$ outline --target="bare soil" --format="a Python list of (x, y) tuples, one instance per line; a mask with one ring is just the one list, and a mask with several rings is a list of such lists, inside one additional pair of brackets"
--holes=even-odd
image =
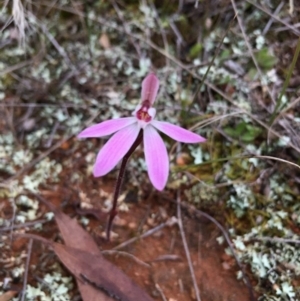
[[(115, 264), (150, 294), (155, 300), (182, 301), (196, 300), (195, 292), (180, 233), (177, 225), (167, 226), (147, 237), (136, 241), (118, 250), (114, 250), (118, 245), (165, 222), (173, 216), (176, 216), (176, 209), (174, 205), (155, 197), (150, 200), (126, 204), (130, 207), (128, 212), (120, 212), (115, 221), (113, 229), (112, 241), (108, 242), (103, 239), (103, 234), (105, 227), (105, 221), (100, 213), (100, 220), (88, 215), (90, 221), (87, 227), (103, 251), (106, 258)], [(227, 255), (224, 250), (225, 245), (219, 245), (215, 238), (221, 235), (216, 226), (207, 221), (193, 219), (183, 211), (183, 222), (188, 246), (201, 296), (201, 301), (243, 301), (250, 300), (248, 289), (241, 280), (237, 280), (236, 273), (238, 269), (233, 258)], [(39, 242), (34, 242), (30, 264), (28, 283), (34, 286), (45, 273), (50, 271), (58, 260), (53, 253)], [(27, 250), (28, 240), (23, 238), (13, 240), (9, 254), (5, 254), (5, 257), (13, 256), (17, 258), (23, 252)], [(55, 221), (43, 224), (43, 230), (37, 234), (59, 242), (60, 237)], [(48, 200), (57, 205), (61, 204), (65, 196), (60, 192), (45, 192)], [(74, 202), (64, 203), (64, 211), (71, 216), (78, 217)], [(23, 281), (20, 277), (19, 282), (15, 279), (14, 288), (21, 289)], [(81, 299), (75, 286), (73, 294), (73, 300)], [(4, 207), (3, 215), (10, 214)], [(42, 204), (40, 209), (47, 211)], [(66, 269), (64, 274), (69, 275)], [(93, 213), (98, 213), (97, 209)]]

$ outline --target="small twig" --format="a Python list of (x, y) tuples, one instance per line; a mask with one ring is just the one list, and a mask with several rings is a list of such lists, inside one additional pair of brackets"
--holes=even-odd
[(289, 243), (300, 244), (300, 240), (292, 239), (287, 239), (276, 237), (272, 238), (274, 237), (256, 237), (250, 240), (267, 241), (277, 243)]
[(169, 261), (182, 261), (182, 259), (179, 255), (173, 254), (166, 254), (164, 255), (158, 256), (158, 257), (150, 261), (150, 262), (154, 262)]
[[(219, 44), (211, 61), (209, 62), (208, 67), (199, 85), (197, 86), (195, 94), (194, 94), (192, 103), (196, 103), (195, 102), (197, 96), (201, 91), (202, 87), (205, 82), (206, 79), (215, 60), (219, 54), (224, 41), (224, 40), (228, 34), (229, 31), (232, 26), (235, 19), (235, 16), (230, 22), (226, 30), (223, 35)], [(189, 111), (191, 108), (191, 104), (189, 107)]]
[(183, 36), (182, 35), (179, 30), (175, 24), (173, 19), (172, 18), (169, 22), (170, 26), (172, 29), (174, 33), (177, 38), (177, 42), (176, 43), (180, 45), (185, 45), (186, 43), (184, 40)]
[[(66, 103), (62, 104), (42, 103), (4, 103), (0, 103), (0, 107), (16, 107), (35, 108), (39, 108), (52, 107), (57, 108), (55, 107), (64, 108), (79, 108), (86, 109), (89, 107), (86, 105), (74, 104), (70, 104)], [(0, 71), (0, 75), (1, 77), (1, 73)]]
[[(270, 18), (263, 31), (262, 32), (263, 37), (265, 34), (266, 36), (266, 34), (270, 28), (274, 21), (274, 19), (272, 18)], [(284, 4), (283, 0), (281, 3), (280, 1), (280, 3), (274, 12), (273, 16), (274, 14), (275, 16), (278, 15), (278, 14), (281, 10)]]
[(156, 283), (155, 286), (157, 290), (160, 294), (162, 298), (163, 301), (167, 301), (167, 300), (162, 290), (159, 285), (159, 284)]
[(266, 86), (266, 88), (270, 98), (275, 106), (276, 102), (271, 92), (269, 87), (265, 83), (265, 78), (260, 68), (249, 41), (247, 36), (243, 25), (236, 6), (235, 0), (231, 0), (232, 6), (234, 11), (240, 28), (245, 42), (252, 59), (253, 62), (257, 70), (261, 81), (263, 86)]
[(113, 250), (118, 250), (123, 248), (131, 244), (140, 239), (142, 239), (152, 235), (156, 232), (161, 230), (162, 229), (167, 226), (171, 226), (176, 223), (177, 223), (177, 219), (173, 217), (171, 218), (165, 222), (149, 230), (143, 234), (139, 236), (132, 238), (124, 242), (113, 248)]
[[(63, 144), (69, 140), (73, 137), (74, 137), (74, 134), (72, 134), (68, 136), (59, 141), (50, 148), (44, 152), (39, 155), (38, 157), (34, 159), (17, 172), (11, 177), (2, 183), (7, 184), (11, 182), (12, 180), (16, 179), (22, 175), (27, 171), (29, 170), (34, 166), (45, 158), (51, 153), (61, 146)], [(87, 126), (91, 124), (92, 122), (100, 113), (99, 112), (93, 116), (88, 120), (86, 124)]]
[[(190, 212), (193, 211), (196, 217), (202, 216), (206, 218), (212, 222), (219, 228), (223, 235), (229, 247), (232, 254), (235, 259), (237, 264), (241, 271), (245, 282), (247, 287), (248, 287), (250, 298), (251, 301), (256, 301), (254, 295), (253, 288), (249, 279), (237, 255), (234, 249), (234, 247), (230, 239), (228, 234), (223, 226), (214, 218), (208, 214), (202, 211), (195, 208), (195, 207), (185, 203), (180, 203), (180, 207), (187, 209), (189, 213)], [(176, 203), (178, 209), (178, 199), (176, 200), (166, 197), (164, 198), (173, 203)]]
[(292, 15), (294, 11), (294, 0), (289, 0), (289, 4), (290, 6), (289, 10), (289, 14)]
[(10, 198), (9, 200), (11, 204), (13, 211), (13, 213), (11, 221), (11, 228), (9, 229), (10, 231), (10, 241), (12, 244), (13, 236), (13, 229), (15, 222), (16, 213), (17, 209), (15, 202), (15, 198)]
[(265, 13), (278, 22), (284, 25), (289, 29), (295, 34), (298, 36), (300, 36), (300, 31), (298, 30), (293, 26), (289, 24), (275, 15), (270, 12), (266, 9), (254, 2), (250, 0), (246, 0), (248, 3), (254, 6)]
[(117, 214), (117, 204), (118, 198), (120, 194), (121, 187), (123, 180), (125, 172), (126, 165), (128, 161), (128, 160), (134, 151), (141, 142), (143, 138), (143, 131), (141, 130), (138, 135), (135, 141), (124, 157), (122, 161), (121, 165), (117, 179), (116, 185), (114, 191), (113, 199), (113, 203), (109, 216), (106, 229), (106, 235), (108, 242), (110, 239), (110, 235), (112, 224), (114, 219)]
[(4, 232), (9, 231), (16, 229), (24, 228), (29, 227), (35, 226), (37, 224), (43, 224), (49, 222), (49, 220), (45, 219), (41, 219), (43, 220), (38, 220), (30, 222), (19, 224), (14, 224), (10, 226), (0, 228), (0, 232)]
[[(164, 44), (164, 48), (166, 52), (169, 52), (169, 47), (167, 38), (165, 29), (164, 29), (155, 5), (153, 0), (149, 0), (149, 3), (152, 10), (154, 14), (154, 16), (156, 20), (161, 33), (162, 39)], [(166, 63), (167, 69), (170, 65), (169, 58), (167, 57), (165, 57), (166, 61)]]
[(53, 141), (54, 136), (60, 124), (57, 120), (52, 128), (50, 135), (46, 143), (45, 142), (45, 147), (47, 148), (51, 147), (51, 145)]
[[(274, 122), (277, 113), (282, 110), (287, 106), (287, 103), (283, 102), (282, 99), (285, 94), (286, 91), (290, 82), (290, 80), (296, 67), (298, 59), (300, 52), (300, 37), (299, 37), (293, 58), (288, 70), (287, 75), (284, 81), (283, 86), (280, 92), (276, 105), (270, 118), (270, 122), (269, 123), (271, 128)], [(269, 138), (269, 134), (268, 132), (268, 136)]]
[(54, 47), (58, 52), (64, 59), (67, 66), (71, 68), (73, 70), (77, 72), (77, 70), (75, 66), (73, 64), (64, 48), (60, 46), (56, 39), (54, 37), (49, 31), (47, 27), (41, 22), (39, 23), (37, 17), (30, 12), (28, 12), (29, 17), (35, 22), (35, 24), (39, 27), (49, 40)]
[(32, 249), (33, 243), (33, 239), (30, 239), (28, 245), (28, 249), (26, 261), (24, 276), (23, 287), (21, 298), (21, 301), (23, 301), (25, 300), (26, 290), (28, 278), (28, 274), (30, 261)]
[(4, 76), (4, 75), (12, 72), (16, 70), (18, 70), (29, 65), (33, 63), (33, 59), (29, 60), (27, 60), (16, 64), (8, 67), (5, 69), (0, 71), (0, 76)]
[(274, 125), (280, 117), (281, 117), (288, 111), (293, 107), (300, 101), (300, 97), (297, 98), (286, 106), (286, 107), (279, 111), (278, 115), (274, 118), (273, 123)]
[[(215, 224), (221, 231), (230, 249), (232, 254), (235, 259), (238, 266), (242, 273), (244, 279), (249, 291), (250, 299), (251, 301), (255, 301), (255, 299), (253, 289), (250, 281), (234, 249), (234, 247), (230, 239), (228, 234), (223, 226), (214, 218), (208, 214), (200, 210), (196, 209), (192, 206), (187, 204), (182, 204), (180, 205), (184, 208), (191, 209), (197, 214), (195, 216), (200, 215), (206, 218)], [(172, 200), (170, 201), (174, 202), (176, 201)]]
[(183, 226), (182, 219), (181, 211), (181, 207), (180, 190), (178, 190), (177, 193), (177, 214), (178, 224), (182, 240), (186, 256), (193, 283), (197, 301), (201, 301), (199, 288), (197, 282), (196, 277), (194, 271), (193, 265), (190, 254)]
[(142, 266), (147, 267), (145, 268), (150, 268), (151, 266), (151, 265), (141, 260), (132, 254), (131, 254), (127, 252), (114, 250), (105, 250), (101, 252), (104, 255), (119, 255), (130, 258), (131, 259)]
[(137, 53), (140, 59), (142, 57), (140, 47), (139, 45), (135, 43), (132, 36), (127, 28), (127, 26), (118, 5), (116, 1), (114, 0), (110, 0), (116, 12), (118, 17), (121, 21), (123, 26), (124, 32), (127, 34), (130, 41), (136, 50)]
[(248, 155), (250, 156), (245, 156), (249, 158), (253, 157), (251, 158), (267, 159), (277, 161), (291, 165), (299, 169), (300, 169), (300, 166), (297, 164), (287, 160), (275, 157), (270, 156), (258, 155)]

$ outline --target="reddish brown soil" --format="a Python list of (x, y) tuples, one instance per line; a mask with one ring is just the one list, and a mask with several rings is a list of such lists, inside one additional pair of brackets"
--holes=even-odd
[[(163, 300), (162, 293), (168, 301), (186, 301), (195, 300), (195, 292), (177, 224), (170, 227), (166, 227), (150, 236), (139, 240), (112, 254), (104, 253), (106, 258), (114, 263), (143, 288), (156, 300)], [(225, 255), (224, 246), (220, 246), (216, 241), (216, 237), (221, 235), (214, 225), (207, 222), (192, 219), (183, 213), (183, 223), (188, 244), (202, 301), (250, 301), (248, 289), (242, 282), (236, 279), (236, 264), (232, 258)], [(157, 226), (176, 214), (174, 205), (154, 199), (147, 203), (143, 202), (129, 204), (130, 210), (126, 212), (120, 212), (113, 229), (117, 236), (111, 243), (105, 242), (101, 237), (104, 227), (104, 222), (90, 217), (89, 229), (102, 250), (111, 250), (119, 244), (135, 236), (139, 231), (144, 232)], [(38, 277), (42, 277), (57, 260), (54, 254), (39, 242), (35, 242), (31, 258), (30, 274), (28, 282), (35, 286)], [(9, 255), (18, 257), (22, 251), (26, 253), (28, 240), (24, 239), (16, 239), (12, 245)], [(55, 222), (44, 224), (42, 234), (46, 238), (58, 240), (59, 236)], [(61, 202), (60, 196), (54, 193), (47, 199), (56, 204)], [(73, 205), (67, 205), (63, 210), (72, 216), (76, 216)], [(142, 264), (127, 256), (124, 252), (134, 255), (138, 259), (148, 265)], [(78, 296), (78, 292), (74, 291), (74, 296)], [(23, 280), (20, 278), (20, 287)], [(47, 210), (41, 205), (42, 210)]]

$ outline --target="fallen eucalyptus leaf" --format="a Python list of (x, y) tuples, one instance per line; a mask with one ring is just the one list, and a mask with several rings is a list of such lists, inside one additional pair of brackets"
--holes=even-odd
[[(54, 214), (55, 220), (66, 245), (80, 249), (97, 255), (98, 255), (101, 259), (102, 255), (97, 245), (93, 239), (88, 232), (83, 229), (77, 222), (76, 220), (71, 218), (65, 214), (59, 209), (42, 197), (40, 195), (34, 194), (36, 198), (47, 206)], [(86, 301), (94, 300), (105, 301), (112, 301), (112, 299), (103, 292), (98, 290), (91, 285), (87, 285), (78, 279), (76, 278), (77, 285), (83, 300)]]
[(153, 301), (153, 299), (138, 286), (124, 273), (121, 270), (101, 256), (84, 251), (53, 242), (52, 246), (55, 253), (76, 278), (81, 279), (96, 288), (103, 292), (114, 300), (127, 301), (143, 300), (144, 301)]
[(17, 293), (16, 291), (7, 291), (7, 292), (1, 295), (0, 297), (0, 301), (8, 301), (12, 299)]
[(91, 235), (80, 226), (75, 219), (72, 219), (39, 195), (34, 194), (35, 197), (49, 207), (54, 213), (56, 222), (64, 240), (66, 245), (49, 242), (57, 255), (65, 266), (67, 267), (76, 278), (79, 290), (84, 301), (113, 301), (111, 300), (128, 301), (140, 300), (147, 301), (154, 301), (149, 296), (118, 268), (104, 258)]

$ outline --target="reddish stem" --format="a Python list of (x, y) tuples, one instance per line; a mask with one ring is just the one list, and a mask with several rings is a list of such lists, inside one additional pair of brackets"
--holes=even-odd
[(110, 239), (110, 234), (112, 226), (113, 221), (118, 212), (117, 209), (117, 201), (120, 194), (122, 184), (124, 176), (126, 165), (128, 161), (128, 160), (134, 151), (141, 142), (143, 138), (143, 130), (140, 130), (138, 136), (133, 144), (129, 150), (123, 158), (117, 179), (113, 197), (113, 205), (111, 210), (109, 214), (106, 230), (106, 234), (108, 242)]

